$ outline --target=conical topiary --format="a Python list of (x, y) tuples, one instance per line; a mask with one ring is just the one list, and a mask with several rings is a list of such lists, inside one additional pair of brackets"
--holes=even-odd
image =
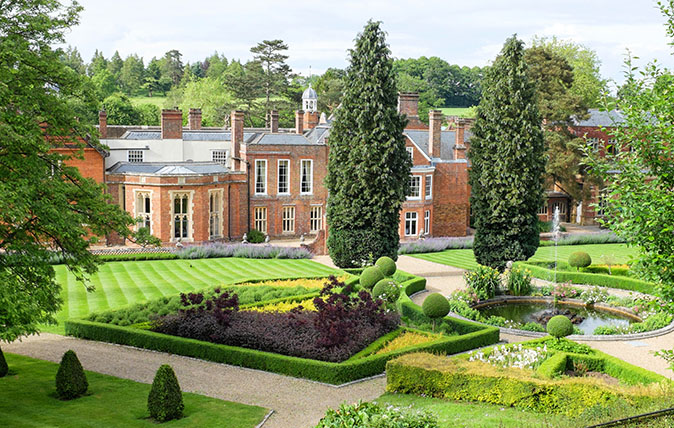
[(68, 350), (63, 356), (56, 375), (56, 387), (58, 396), (62, 399), (68, 400), (77, 398), (83, 395), (87, 390), (88, 386), (88, 382), (82, 366), (74, 351)]
[(181, 418), (183, 414), (184, 405), (182, 398), (182, 393), (177, 379), (171, 366), (166, 364), (159, 367), (155, 376), (148, 398), (148, 409), (152, 418), (160, 422)]
[(8, 373), (8, 366), (3, 353), (1, 349), (0, 350), (0, 377), (5, 377)]

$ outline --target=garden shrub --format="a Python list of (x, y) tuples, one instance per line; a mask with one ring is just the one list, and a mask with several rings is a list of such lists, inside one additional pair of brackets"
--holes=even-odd
[(384, 278), (376, 283), (372, 290), (372, 295), (376, 298), (380, 298), (388, 303), (394, 303), (399, 298), (401, 291), (401, 286), (391, 279), (389, 278)]
[(520, 327), (519, 327), (521, 330), (537, 332), (545, 332), (545, 326), (544, 328), (541, 324), (534, 322), (527, 322), (527, 323)]
[[(397, 229), (392, 231), (363, 229), (331, 229), (329, 234), (327, 243), (330, 255), (335, 265), (341, 268), (346, 268), (361, 267), (372, 263), (382, 256), (387, 256), (395, 260), (397, 259), (397, 252), (399, 244), (399, 238)], [(384, 236), (387, 232), (392, 236)], [(396, 239), (392, 239), (394, 234)]]
[(572, 353), (583, 354), (593, 354), (594, 350), (588, 345), (579, 343), (563, 338), (558, 339), (554, 338), (547, 337), (539, 340), (535, 342), (535, 346), (547, 346), (548, 349), (555, 350)]
[(164, 422), (181, 418), (183, 414), (184, 407), (181, 390), (178, 381), (172, 368), (170, 365), (164, 364), (159, 367), (154, 378), (148, 398), (148, 409), (151, 417), (159, 422)]
[(530, 294), (532, 290), (532, 280), (531, 271), (516, 265), (511, 268), (506, 277), (506, 288), (513, 296), (525, 296)]
[(379, 267), (384, 275), (384, 276), (389, 277), (393, 275), (396, 271), (397, 267), (395, 261), (389, 257), (384, 256), (379, 258), (374, 264)]
[(384, 279), (384, 275), (381, 269), (377, 266), (369, 266), (363, 270), (360, 276), (360, 284), (364, 289), (371, 290), (378, 281)]
[(558, 315), (551, 318), (548, 322), (546, 328), (547, 332), (552, 336), (558, 339), (573, 334), (574, 331), (572, 322), (564, 315)]
[(552, 378), (560, 375), (564, 373), (566, 369), (567, 363), (567, 354), (561, 352), (553, 355), (544, 361), (536, 370), (536, 372), (544, 377), (548, 378)]
[(591, 258), (589, 254), (585, 252), (580, 251), (572, 253), (569, 257), (568, 262), (572, 267), (576, 267), (577, 271), (582, 267), (584, 268), (590, 266), (592, 262)]
[(0, 378), (1, 378), (7, 375), (9, 370), (8, 365), (4, 356), (4, 354), (0, 348)]
[(432, 414), (424, 412), (413, 412), (409, 410), (405, 411), (389, 406), (385, 407), (380, 406), (374, 403), (365, 403), (359, 402), (356, 404), (342, 404), (338, 410), (329, 409), (324, 417), (320, 421), (316, 428), (358, 427), (377, 428), (439, 428), (437, 420)]
[(265, 234), (262, 232), (258, 230), (253, 228), (248, 232), (247, 236), (248, 242), (253, 243), (251, 244), (261, 243), (265, 241)]
[[(387, 392), (422, 394), (426, 396), (453, 400), (478, 401), (544, 413), (577, 416), (592, 406), (604, 406), (616, 399), (623, 398), (633, 404), (644, 404), (663, 394), (662, 389), (657, 388), (602, 386), (592, 379), (571, 379), (547, 380), (536, 377), (532, 371), (513, 368), (499, 368), (480, 362), (469, 362), (465, 359), (434, 355), (427, 353), (415, 353), (404, 355), (387, 362)], [(639, 374), (646, 371), (623, 362), (622, 370)], [(547, 372), (554, 372), (561, 368), (561, 361), (553, 361), (555, 366)], [(658, 382), (665, 379), (661, 376), (651, 373), (650, 379)], [(598, 361), (602, 358), (585, 356), (588, 361)], [(614, 369), (615, 374), (607, 373), (620, 379), (618, 371)], [(545, 366), (545, 361), (539, 368)]]
[(445, 317), (449, 312), (450, 308), (448, 300), (445, 297), (438, 293), (432, 293), (428, 296), (427, 296), (422, 305), (422, 308), (424, 315), (433, 320), (433, 331), (435, 328), (436, 320)]
[(474, 271), (470, 271), (465, 274), (464, 278), (469, 289), (471, 289), (476, 293), (479, 300), (484, 300), (493, 298), (500, 284), (500, 274), (497, 270), (487, 266), (479, 265)]
[(75, 399), (86, 393), (88, 386), (88, 382), (82, 366), (74, 351), (68, 350), (63, 356), (56, 375), (56, 388), (59, 398), (67, 400)]

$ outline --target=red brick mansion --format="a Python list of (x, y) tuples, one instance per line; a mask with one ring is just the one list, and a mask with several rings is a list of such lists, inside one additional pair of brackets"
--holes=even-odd
[[(71, 161), (83, 174), (105, 184), (116, 202), (165, 243), (240, 240), (246, 232), (254, 228), (274, 238), (317, 234), (326, 228), (325, 211), (327, 191), (323, 184), (327, 169), (331, 121), (317, 111), (317, 97), (314, 89), (308, 88), (303, 95), (303, 111), (296, 111), (294, 129), (279, 129), (277, 112), (269, 113), (270, 128), (244, 128), (244, 114), (237, 111), (231, 113), (231, 128), (201, 128), (201, 110), (189, 109), (187, 127), (183, 126), (182, 112), (178, 110), (162, 110), (160, 127), (107, 125), (106, 112), (99, 114), (100, 141), (109, 148), (105, 151), (85, 149), (84, 159)], [(470, 133), (463, 122), (455, 122), (451, 129), (442, 130), (443, 115), (438, 111), (430, 111), (430, 125), (423, 124), (418, 117), (418, 94), (400, 93), (399, 110), (406, 114), (409, 122), (404, 132), (407, 149), (414, 162), (410, 178), (412, 190), (401, 211), (400, 232), (401, 239), (416, 239), (422, 236), (465, 236), (469, 225), (469, 194), (466, 149)]]

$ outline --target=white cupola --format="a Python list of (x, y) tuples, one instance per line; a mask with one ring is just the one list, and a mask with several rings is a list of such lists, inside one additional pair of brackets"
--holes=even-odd
[(302, 104), (304, 112), (315, 112), (318, 110), (317, 101), (317, 95), (316, 91), (312, 88), (310, 83), (308, 88), (303, 92), (302, 97)]

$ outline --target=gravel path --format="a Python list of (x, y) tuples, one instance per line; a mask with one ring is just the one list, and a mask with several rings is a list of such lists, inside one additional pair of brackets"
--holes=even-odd
[[(2, 346), (4, 351), (57, 362), (66, 350), (73, 349), (78, 355), (85, 369), (145, 383), (151, 383), (156, 370), (162, 364), (167, 363), (173, 366), (183, 390), (226, 400), (264, 407), (273, 410), (273, 414), (265, 424), (264, 428), (298, 428), (314, 426), (329, 408), (339, 407), (340, 403), (372, 400), (384, 393), (386, 381), (384, 376), (339, 388), (311, 381), (190, 358), (129, 347), (78, 339), (51, 334), (43, 334)], [(588, 344), (602, 351), (670, 378), (674, 375), (664, 360), (654, 356), (651, 352), (662, 348), (674, 349), (674, 333), (658, 337), (630, 342), (593, 342)], [(427, 278), (427, 290), (447, 295), (453, 291), (464, 287), (463, 270), (407, 256), (400, 256), (397, 265), (401, 270)], [(530, 338), (515, 335), (501, 334), (501, 339), (507, 342), (523, 341)], [(318, 262), (333, 267), (332, 261), (326, 255), (313, 258)], [(415, 303), (421, 304), (429, 293), (419, 293), (414, 298)]]
[(183, 391), (192, 392), (217, 398), (271, 409), (275, 412), (264, 425), (265, 428), (298, 428), (315, 426), (328, 408), (338, 407), (342, 402), (371, 401), (384, 393), (386, 379), (381, 377), (339, 388), (315, 382), (259, 371), (205, 361), (186, 357), (105, 343), (78, 339), (51, 334), (29, 337), (2, 347), (3, 351), (55, 362), (59, 362), (64, 352), (71, 348), (76, 352), (85, 369), (150, 384), (158, 367), (162, 364), (170, 364), (174, 369)]

